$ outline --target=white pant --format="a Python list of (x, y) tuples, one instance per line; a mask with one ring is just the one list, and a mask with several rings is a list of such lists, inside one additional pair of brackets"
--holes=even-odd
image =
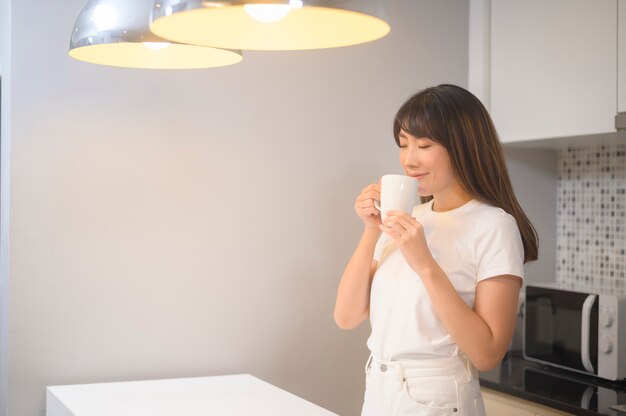
[(362, 416), (438, 416), (442, 415), (463, 416), (485, 416), (484, 406), (480, 392), (477, 370), (468, 358), (462, 355), (456, 357), (392, 362), (383, 362), (371, 356), (366, 365), (366, 388)]

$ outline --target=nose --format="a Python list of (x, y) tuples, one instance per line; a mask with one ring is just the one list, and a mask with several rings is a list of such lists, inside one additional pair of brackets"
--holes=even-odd
[(402, 160), (403, 165), (406, 167), (411, 168), (415, 168), (419, 166), (419, 158), (416, 151), (416, 146), (408, 145), (404, 154), (404, 160)]

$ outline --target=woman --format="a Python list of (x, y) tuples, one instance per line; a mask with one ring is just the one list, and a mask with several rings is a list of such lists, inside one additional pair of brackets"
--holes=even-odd
[(537, 259), (538, 243), (534, 228), (516, 200), (506, 168), (502, 150), (491, 118), (479, 100), (465, 89), (452, 85), (441, 85), (418, 92), (400, 108), (395, 118), (393, 130), (405, 174), (417, 178), (422, 203), (414, 208), (412, 215), (397, 211), (389, 211), (383, 223), (374, 202), (380, 199), (380, 184), (371, 184), (362, 191), (356, 200), (355, 209), (364, 226), (362, 237), (342, 276), (338, 290), (334, 315), (337, 325), (344, 329), (353, 329), (369, 317), (373, 331), (367, 343), (371, 354), (366, 366), (366, 391), (362, 416), (415, 415), (485, 415), (476, 370), (485, 371), (495, 367), (502, 359), (511, 341), (525, 262)]

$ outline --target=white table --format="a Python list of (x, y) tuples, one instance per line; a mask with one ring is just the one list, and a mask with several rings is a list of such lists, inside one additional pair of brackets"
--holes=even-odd
[(248, 374), (235, 375), (108, 383), (55, 386), (47, 386), (47, 416), (247, 416), (338, 416), (333, 413)]

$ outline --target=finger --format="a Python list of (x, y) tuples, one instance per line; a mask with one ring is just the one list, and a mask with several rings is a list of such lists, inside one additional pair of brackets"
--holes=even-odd
[(396, 223), (396, 217), (391, 216), (387, 213), (383, 222), (384, 222), (384, 224), (390, 228), (394, 228), (393, 227)]
[(400, 235), (405, 235), (406, 232), (413, 234), (417, 228), (414, 219), (410, 217), (406, 216), (392, 216), (390, 226)]
[(402, 217), (401, 215), (397, 215), (401, 212), (397, 211), (386, 211), (386, 217), (387, 221), (391, 224), (394, 223), (399, 223), (399, 222)]
[(356, 199), (358, 200), (361, 199), (365, 199), (372, 196), (377, 194), (377, 190), (372, 185), (369, 186), (361, 190)]
[(406, 216), (397, 216), (396, 218), (396, 222), (401, 225), (404, 229), (408, 230), (417, 228), (416, 227), (417, 223), (412, 217), (408, 217), (408, 215), (404, 215)]
[(371, 191), (380, 191), (380, 183), (374, 183), (370, 184), (361, 190), (361, 193), (365, 193)]
[(363, 196), (364, 198), (380, 200), (380, 193), (374, 190), (375, 191), (370, 191), (364, 194)]
[(381, 231), (382, 231), (387, 235), (392, 238), (392, 239), (397, 240), (401, 237), (400, 233), (395, 229), (387, 225), (381, 224), (380, 227)]
[(398, 234), (404, 231), (403, 227), (402, 227), (394, 217), (391, 217), (387, 216), (383, 222), (384, 225), (390, 230), (394, 230)]
[(380, 193), (373, 191), (368, 191), (370, 192), (362, 193), (357, 197), (357, 201), (361, 201), (370, 199), (373, 200), (379, 200), (380, 198)]
[(407, 213), (403, 211), (387, 211), (387, 216), (395, 221), (400, 222), (405, 225), (415, 224), (416, 220), (411, 216)]
[(389, 210), (388, 212), (387, 210), (387, 215), (391, 216), (404, 217), (410, 217), (410, 216), (407, 212), (403, 211), (393, 210)]
[(365, 210), (363, 210), (363, 214), (375, 217), (378, 217), (379, 215), (379, 211), (375, 208), (373, 207)]
[(356, 206), (357, 206), (358, 209), (367, 209), (372, 208), (376, 209), (375, 205), (373, 200), (370, 199), (366, 200), (357, 202)]
[(373, 194), (371, 195), (365, 195), (362, 199), (361, 197), (361, 201), (372, 201), (372, 205), (374, 202), (375, 201), (380, 201), (380, 194)]
[(354, 206), (357, 211), (370, 211), (378, 213), (379, 212), (375, 206), (374, 201), (370, 199), (369, 199), (361, 201), (357, 201)]
[(406, 231), (406, 230), (402, 225), (395, 221), (391, 228), (397, 235), (401, 237)]

